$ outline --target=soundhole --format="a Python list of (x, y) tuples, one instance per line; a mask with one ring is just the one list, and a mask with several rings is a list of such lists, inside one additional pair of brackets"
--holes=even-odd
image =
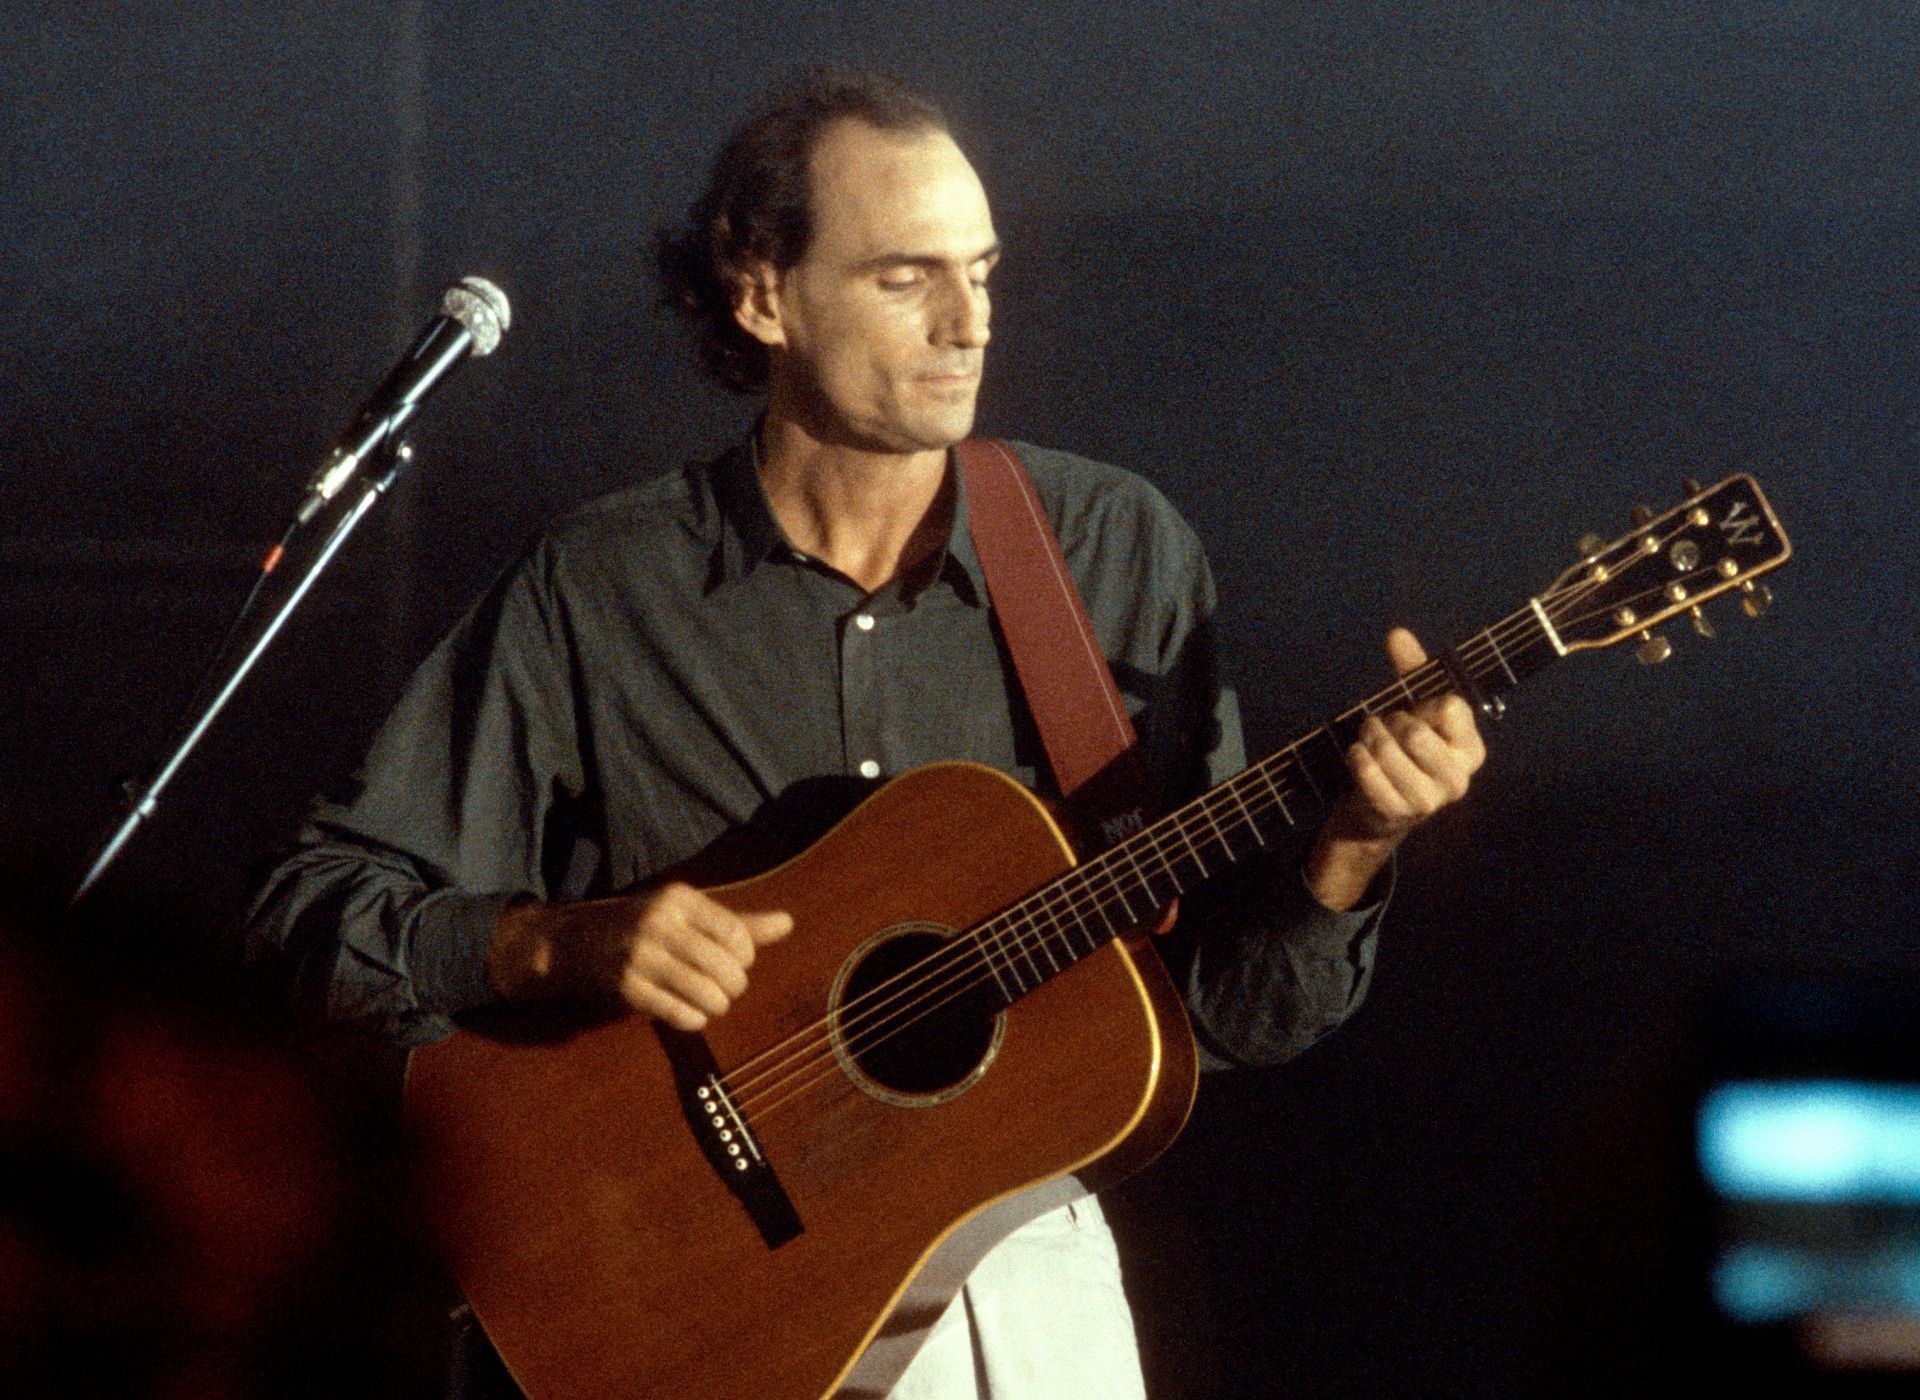
[(911, 924), (884, 931), (857, 948), (837, 979), (833, 996), (833, 1043), (836, 1057), (862, 1088), (887, 1102), (915, 1106), (947, 1102), (979, 1080), (997, 1052), (1004, 1028), (991, 977), (968, 951), (951, 945), (952, 931), (933, 924)]

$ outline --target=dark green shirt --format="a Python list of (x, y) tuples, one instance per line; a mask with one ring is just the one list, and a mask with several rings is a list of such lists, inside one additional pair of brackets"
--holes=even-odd
[[(321, 802), (255, 902), (252, 938), (331, 1014), (412, 1044), (445, 1036), (453, 1016), (490, 998), (483, 957), (494, 922), (508, 901), (608, 895), (693, 860), (695, 877), (733, 878), (792, 853), (877, 781), (935, 759), (973, 759), (1050, 792), (1043, 752), (994, 626), (961, 492), (946, 547), (875, 595), (791, 546), (771, 513), (746, 446), (603, 498), (561, 520), (479, 603), (419, 669), (347, 791)], [(1018, 444), (1138, 729), (1165, 805), (1189, 798), (1245, 766), (1237, 703), (1220, 678), (1213, 645), (1214, 586), (1199, 542), (1162, 495), (1136, 475), (1057, 452)], [(1303, 1049), (1357, 1006), (1369, 977), (1380, 910), (1331, 914), (1306, 894), (1295, 858), (1245, 868), (1186, 899), (1179, 933), (1162, 946), (1183, 981), (1208, 1061), (1272, 1062)]]

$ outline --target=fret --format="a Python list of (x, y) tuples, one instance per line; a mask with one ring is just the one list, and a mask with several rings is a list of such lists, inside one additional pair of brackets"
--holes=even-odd
[(1229, 863), (1237, 859), (1231, 844), (1214, 815), (1213, 804), (1208, 797), (1204, 797), (1197, 803), (1202, 814), (1213, 831), (1214, 839), (1221, 845)]
[[(1152, 913), (1228, 866), (1269, 847), (1268, 806), (1289, 829), (1297, 829), (1308, 808), (1321, 807), (1347, 784), (1346, 743), (1363, 718), (1403, 704), (1418, 704), (1424, 692), (1441, 693), (1458, 685), (1458, 674), (1439, 662), (1428, 662), (1348, 712), (1158, 820), (1038, 892), (979, 931), (981, 955), (1006, 1001), (1022, 996), (1129, 929), (1142, 927)], [(1502, 646), (1489, 631), (1477, 661), (1489, 677), (1517, 684), (1527, 644)]]
[[(1127, 840), (1098, 859), (1095, 863), (1103, 867), (1107, 866), (1116, 854), (1124, 855), (1133, 869), (1134, 877), (1139, 884), (1146, 887), (1146, 881), (1131, 850), (1132, 842)], [(1126, 897), (1124, 884), (1120, 871), (1108, 871), (1107, 878), (1114, 893), (1119, 899), (1131, 926), (1138, 927), (1141, 921)]]
[(1335, 734), (1330, 726), (1324, 726), (1296, 745), (1294, 750), (1298, 765), (1313, 791), (1317, 805), (1325, 805), (1345, 784), (1348, 775), (1345, 758), (1345, 744)]
[(1037, 933), (1037, 929), (1033, 923), (1033, 915), (1029, 913), (1026, 920), (1027, 927), (1019, 932), (1016, 951), (1025, 956), (1028, 965), (1032, 972), (1033, 986), (1038, 986), (1046, 979), (1033, 955), (1032, 945), (1033, 939), (1032, 934)]
[[(1029, 941), (1029, 957), (1033, 944), (1037, 943), (1052, 967), (1053, 974), (1063, 970), (1053, 953), (1054, 936), (1060, 927), (1060, 920), (1057, 908), (1049, 908), (1044, 913), (1045, 923), (1036, 925), (1034, 938)], [(1050, 889), (1054, 892), (1048, 899), (1048, 904), (1057, 906), (1059, 902), (1058, 896), (1061, 886), (1057, 884)], [(1047, 974), (1041, 974), (1041, 980), (1045, 980)]]
[[(1004, 944), (1006, 915), (979, 926), (976, 940), (1006, 999), (1010, 1003), (1032, 989), (1022, 984), (1017, 967)], [(1002, 970), (1013, 980), (1014, 991), (1008, 992)], [(994, 955), (997, 947), (1000, 962), (995, 964)], [(991, 944), (986, 940), (991, 934)]]
[(984, 965), (996, 984), (1002, 1000), (1010, 1004), (1015, 998), (1015, 993), (1009, 991), (1007, 983), (995, 962), (988, 944), (976, 934), (974, 942), (975, 949)]
[(1238, 805), (1246, 824), (1253, 834), (1260, 848), (1264, 849), (1267, 844), (1258, 822), (1246, 801), (1239, 791), (1239, 783), (1237, 778), (1224, 786)]
[(1519, 679), (1507, 661), (1504, 653), (1500, 647), (1492, 629), (1482, 634), (1491, 649), (1496, 660), (1505, 672), (1510, 683), (1516, 687), (1519, 683)]
[(1312, 791), (1316, 803), (1325, 803), (1326, 794), (1317, 780), (1308, 761), (1305, 759), (1304, 748), (1313, 738), (1323, 736), (1331, 740), (1331, 736), (1324, 727), (1299, 742), (1294, 749), (1295, 763), (1305, 777)]
[(1194, 864), (1199, 869), (1201, 881), (1212, 877), (1200, 855), (1191, 835), (1182, 826), (1178, 831)]
[(1103, 898), (1089, 890), (1087, 894), (1093, 910), (1105, 927), (1105, 937), (1098, 937), (1086, 918), (1075, 921), (1088, 944), (1084, 951), (1073, 953), (1073, 959), (1095, 952), (1108, 939), (1118, 936), (1122, 926), (1115, 923)]
[(1281, 815), (1291, 828), (1298, 825), (1287, 805), (1284, 794), (1274, 779), (1272, 769), (1272, 759), (1256, 765), (1255, 769), (1263, 779)]
[[(1100, 943), (1091, 920), (1098, 915), (1104, 923), (1105, 918), (1098, 899), (1087, 887), (1084, 878), (1075, 881), (1070, 875), (1067, 883), (1062, 885), (1064, 912), (1055, 918), (1057, 939), (1050, 935), (1049, 957), (1056, 951), (1065, 958), (1065, 965), (1070, 966)], [(1077, 947), (1074, 936), (1077, 932), (1092, 945), (1084, 951)]]
[[(1152, 841), (1151, 858), (1156, 870), (1172, 885), (1175, 897), (1185, 893), (1185, 888), (1174, 865), (1174, 856), (1169, 854), (1162, 843), (1162, 836), (1172, 819), (1163, 818), (1129, 841), (1128, 845), (1137, 845), (1144, 841)], [(1163, 905), (1169, 901), (1155, 897), (1156, 905)], [(1149, 882), (1149, 892), (1154, 893)]]

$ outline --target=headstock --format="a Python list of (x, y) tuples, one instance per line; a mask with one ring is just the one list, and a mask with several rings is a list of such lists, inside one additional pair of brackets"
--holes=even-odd
[(1740, 473), (1701, 491), (1689, 485), (1688, 499), (1655, 518), (1636, 509), (1636, 529), (1605, 545), (1592, 536), (1581, 542), (1583, 560), (1563, 573), (1533, 603), (1559, 653), (1602, 647), (1637, 638), (1642, 662), (1664, 661), (1672, 647), (1650, 629), (1685, 612), (1698, 630), (1712, 636), (1702, 603), (1739, 588), (1748, 614), (1758, 616), (1772, 600), (1769, 589), (1753, 580), (1788, 560), (1792, 549), (1774, 513), (1752, 477)]

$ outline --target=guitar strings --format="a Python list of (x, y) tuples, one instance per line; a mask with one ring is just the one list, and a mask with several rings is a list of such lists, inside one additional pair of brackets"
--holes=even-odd
[[(1129, 848), (1140, 839), (1136, 838), (1063, 875), (1040, 892), (990, 923), (1026, 924), (1024, 939), (1013, 950), (1026, 956), (1037, 977), (1046, 979), (1032, 951), (1038, 945), (1056, 972), (1063, 970), (1051, 951), (1059, 934), (1071, 931), (1061, 916), (1070, 915), (1083, 930), (1090, 921), (1085, 913), (1089, 906), (1108, 926), (1110, 934), (1118, 931), (1109, 912), (1112, 900), (1117, 897), (1126, 915), (1121, 922), (1124, 927), (1137, 924), (1125, 895), (1125, 883), (1108, 867), (1116, 863), (1110, 857), (1124, 854), (1138, 871), (1138, 862)], [(1285, 808), (1285, 793), (1273, 783), (1272, 760), (1247, 770), (1157, 825), (1169, 837), (1177, 837), (1176, 848), (1182, 844), (1204, 877), (1208, 871), (1198, 849), (1208, 841), (1207, 828), (1229, 861), (1239, 859), (1229, 836), (1246, 827), (1260, 845), (1266, 844), (1254, 819), (1255, 809), (1266, 812), (1277, 805), (1290, 823), (1292, 818)], [(998, 981), (999, 972), (992, 962), (992, 952), (977, 937), (971, 940), (959, 936), (939, 952), (888, 980), (902, 983), (880, 1005), (864, 1008), (864, 1018), (843, 1017), (843, 1031), (852, 1024), (859, 1027), (854, 1036), (843, 1035), (851, 1051), (863, 1050), (882, 1041), (976, 985), (983, 985), (987, 978), (978, 976), (938, 1002), (895, 1005), (891, 1015), (876, 1017), (888, 1002), (899, 1003), (903, 994), (926, 987), (938, 974), (934, 965), (942, 961), (948, 962), (945, 980), (933, 984), (936, 992), (952, 987), (957, 977), (973, 969), (975, 952), (988, 975)], [(1451, 679), (1430, 663), (1400, 679), (1397, 686), (1415, 701), (1446, 693)], [(1499, 665), (1506, 665), (1494, 638), (1504, 630), (1510, 643), (1528, 630), (1528, 617), (1524, 612), (1488, 631), (1489, 647), (1469, 643), (1461, 652), (1483, 658), (1490, 651)], [(752, 1099), (762, 1116), (788, 1099), (767, 1105), (766, 1094), (792, 1083), (793, 1075), (788, 1073), (780, 1082), (768, 1086)], [(1252, 805), (1239, 788), (1249, 785), (1242, 780), (1257, 775), (1270, 788), (1270, 798), (1263, 798), (1255, 788)], [(1382, 697), (1378, 697), (1349, 712), (1349, 716), (1369, 712)], [(1165, 843), (1157, 830), (1152, 844), (1163, 863)], [(901, 1011), (916, 1011), (920, 1014), (889, 1028), (886, 1022), (898, 1020)], [(759, 1089), (768, 1077), (765, 1073), (741, 1083)], [(1090, 952), (1102, 942), (1089, 930), (1085, 932)], [(1237, 818), (1221, 797), (1231, 797), (1242, 812)], [(1565, 595), (1581, 594), (1592, 590), (1590, 586), (1563, 589)], [(1071, 953), (1068, 966), (1080, 956), (1067, 942), (1062, 949)], [(1017, 972), (1012, 955), (1001, 950), (1007, 966)], [(769, 1068), (775, 1074), (795, 1057), (790, 1054), (783, 1063)], [(1167, 876), (1178, 892), (1182, 887), (1170, 869)], [(1566, 603), (1577, 599), (1565, 597), (1555, 600), (1564, 613)], [(861, 999), (868, 1000), (887, 989), (881, 986)], [(1225, 828), (1216, 812), (1225, 808)], [(861, 1044), (851, 1044), (856, 1036), (865, 1036)], [(795, 1093), (802, 1092), (811, 1085), (803, 1083)], [(1432, 682), (1440, 683), (1434, 690), (1426, 687)], [(807, 1034), (804, 1030), (788, 1040)], [(807, 1067), (804, 1063), (798, 1071), (804, 1073)], [(1288, 756), (1286, 750), (1275, 759)], [(906, 982), (917, 973), (917, 980)], [(976, 933), (986, 931), (985, 924)]]
[[(888, 1003), (924, 984), (925, 976), (910, 982), (918, 974), (936, 971), (930, 965), (942, 959), (944, 953), (951, 960), (970, 961), (970, 955), (977, 952), (992, 968), (1005, 967), (1018, 978), (1020, 974), (1015, 963), (1015, 956), (1024, 954), (1036, 975), (1041, 975), (1041, 970), (1034, 960), (1031, 940), (1008, 946), (1004, 931), (995, 925), (1015, 921), (1005, 916), (1026, 907), (1038, 898), (1037, 894), (1015, 906), (1015, 911), (1007, 911), (1000, 917), (992, 919), (970, 931), (974, 936), (970, 939), (963, 935), (953, 940), (939, 952), (895, 975), (842, 1007), (842, 1027), (856, 1020), (849, 1013), (857, 1008), (868, 1013), (883, 1010)], [(817, 1027), (806, 1027), (740, 1065), (729, 1076), (730, 1080), (736, 1080), (741, 1091), (745, 1092), (757, 1086), (763, 1075), (740, 1080), (741, 1072), (752, 1070), (761, 1062), (785, 1049), (791, 1041), (804, 1037)], [(1130, 864), (1138, 868), (1139, 862), (1134, 853), (1136, 847), (1148, 833), (1143, 833), (1074, 869), (1083, 874), (1089, 872), (1099, 863), (1115, 856), (1126, 856)], [(1415, 682), (1440, 680), (1439, 667), (1430, 663), (1414, 676)], [(1176, 823), (1184, 829), (1160, 833), (1185, 838), (1183, 844), (1191, 848), (1193, 841), (1184, 828), (1189, 823), (1193, 812), (1184, 812), (1189, 821)], [(1166, 843), (1157, 836), (1153, 841), (1153, 856), (1164, 860)], [(1255, 766), (1262, 769), (1257, 775), (1271, 787), (1273, 781), (1269, 763)], [(1057, 923), (1059, 911), (1054, 908), (1031, 911), (1052, 916)], [(990, 935), (997, 936), (997, 946), (989, 947), (984, 938)], [(1281, 797), (1298, 795), (1295, 788), (1289, 785)], [(1056, 892), (1046, 903), (1058, 904), (1063, 897)], [(1168, 819), (1164, 819), (1149, 830), (1156, 831), (1168, 824)], [(1150, 887), (1148, 878), (1142, 874), (1140, 884)], [(1275, 758), (1288, 757), (1292, 751), (1288, 749)], [(1254, 774), (1254, 769), (1249, 769), (1242, 774)], [(769, 1068), (777, 1071), (781, 1065), (774, 1065)], [(874, 1005), (876, 998), (886, 998)], [(997, 953), (1000, 962), (993, 963)], [(1284, 809), (1284, 799), (1279, 804)], [(1438, 693), (1444, 693), (1444, 687)]]
[[(955, 938), (875, 997), (870, 995), (841, 1020), (842, 1044), (855, 1054), (879, 1043), (972, 987), (993, 980), (1008, 998), (1007, 977), (1024, 990), (1029, 979), (1034, 986), (1048, 977), (1039, 955), (1056, 972), (1064, 969), (1053, 950), (1065, 951), (1062, 941), (1091, 908), (1116, 933), (1110, 910), (1117, 897), (1124, 927), (1140, 922), (1126, 899), (1126, 882), (1118, 876), (1119, 860), (1078, 866), (1071, 876), (1022, 902), (1013, 913)], [(1157, 832), (1147, 859), (1157, 866), (1181, 858), (1180, 847), (1202, 845), (1210, 838), (1228, 846), (1244, 825), (1258, 833), (1252, 814), (1279, 804), (1258, 800), (1244, 817), (1229, 817), (1225, 826), (1210, 816), (1205, 819), (1212, 838), (1192, 816), (1179, 827)], [(811, 1067), (818, 1044), (800, 1047), (749, 1080), (740, 1080), (739, 1101), (746, 1107), (756, 1107)], [(1086, 930), (1087, 949), (1074, 951), (1069, 963), (1101, 941)], [(1189, 850), (1203, 870), (1206, 859)], [(925, 993), (950, 994), (928, 1001)], [(1179, 889), (1177, 874), (1169, 879)]]
[[(1137, 925), (1126, 897), (1126, 883), (1113, 868), (1116, 856), (1125, 856), (1151, 899), (1152, 892), (1132, 848), (1141, 842), (1137, 837), (1063, 875), (1004, 914), (951, 941), (940, 950), (842, 1007), (844, 1011), (859, 1005), (861, 1014), (841, 1017), (843, 1040), (856, 1052), (878, 1043), (988, 978), (978, 976), (938, 1002), (902, 1002), (903, 998), (930, 985), (936, 993), (951, 988), (956, 980), (983, 965), (989, 978), (1001, 980), (992, 949), (981, 938), (996, 924), (1012, 925), (1021, 938), (1008, 949), (1004, 930), (999, 934), (1001, 963), (1019, 979), (1016, 955), (1024, 955), (1038, 980), (1046, 979), (1033, 952), (1038, 946), (1056, 972), (1064, 969), (1051, 952), (1061, 933), (1070, 931), (1069, 919), (1085, 928), (1088, 907), (1117, 933), (1109, 910), (1115, 897), (1125, 913), (1122, 926)], [(1155, 824), (1152, 843), (1154, 863), (1172, 866), (1182, 845), (1204, 878), (1208, 871), (1199, 849), (1211, 838), (1230, 861), (1239, 859), (1230, 838), (1245, 828), (1264, 846), (1255, 814), (1278, 808), (1291, 824), (1284, 800), (1297, 789), (1275, 785), (1272, 769), (1277, 760), (1291, 757), (1298, 743)], [(1508, 642), (1537, 640), (1541, 634), (1528, 610), (1488, 630), (1486, 645), (1474, 640), (1461, 648), (1461, 658), (1493, 655), (1497, 665), (1506, 666), (1496, 638), (1504, 631)], [(766, 1094), (792, 1083), (791, 1072), (770, 1085), (766, 1081), (818, 1046), (801, 1046), (761, 1073), (737, 1081), (742, 1105), (760, 1105), (762, 1115), (779, 1104), (765, 1105)], [(1415, 702), (1448, 692), (1452, 678), (1432, 662), (1397, 680), (1394, 686)], [(827, 1022), (800, 1031), (734, 1070), (728, 1077), (731, 1083), (743, 1071)], [(1593, 585), (1569, 586), (1553, 601), (1562, 611)], [(1343, 719), (1372, 711), (1387, 695), (1387, 691), (1350, 711)], [(1265, 797), (1245, 779), (1257, 776), (1270, 790)], [(1091, 952), (1101, 941), (1089, 930), (1085, 934)], [(1180, 892), (1179, 878), (1169, 868), (1166, 878)], [(907, 1010), (920, 1014), (890, 1027)], [(1222, 797), (1242, 810), (1236, 817)], [(1217, 809), (1227, 809), (1223, 828)], [(1165, 854), (1169, 844), (1177, 851), (1172, 858)], [(1241, 788), (1251, 788), (1251, 804)], [(1082, 954), (1073, 951), (1068, 966)]]
[[(1115, 857), (1124, 855), (1134, 868), (1136, 885), (1152, 898), (1152, 887), (1132, 849), (1151, 833), (1152, 857), (1178, 893), (1183, 889), (1172, 869), (1182, 847), (1204, 878), (1210, 873), (1199, 849), (1212, 840), (1228, 864), (1241, 859), (1230, 838), (1246, 830), (1264, 847), (1256, 815), (1278, 808), (1291, 825), (1285, 799), (1299, 790), (1275, 784), (1272, 768), (1325, 730), (1373, 710), (1395, 688), (1414, 703), (1448, 693), (1453, 679), (1443, 666), (1429, 661), (1302, 741), (1226, 781), (1129, 840), (1062, 875), (1009, 910), (948, 941), (942, 948), (841, 1007), (841, 1037), (849, 1055), (866, 1051), (990, 979), (1006, 988), (983, 936), (999, 924), (1000, 963), (1021, 980), (1015, 956), (1024, 955), (1038, 982), (1047, 978), (1033, 951), (1038, 947), (1055, 973), (1065, 970), (1052, 949), (1068, 952), (1068, 967), (1082, 955), (1064, 936), (1079, 926), (1092, 952), (1103, 941), (1090, 930), (1091, 914), (1106, 924), (1110, 935), (1137, 925)], [(826, 1073), (793, 1088), (793, 1078), (820, 1063), (821, 1041), (799, 1046), (776, 1063), (742, 1080), (735, 1077), (790, 1044), (832, 1025), (827, 1017), (752, 1058), (726, 1076), (744, 1113), (750, 1107), (762, 1118), (833, 1074), (831, 1037), (826, 1039)], [(1462, 646), (1460, 660), (1493, 658), (1497, 667), (1507, 668), (1498, 641), (1528, 645), (1546, 634), (1526, 608)], [(1603, 581), (1589, 576), (1541, 598), (1560, 612), (1563, 627), (1585, 620), (1566, 613)], [(1116, 928), (1111, 905), (1116, 898), (1125, 915)], [(1247, 778), (1258, 777), (1270, 791), (1264, 797)], [(1494, 674), (1494, 668), (1468, 668), (1475, 677)], [(767, 1096), (790, 1086), (793, 1091), (770, 1103)], [(1006, 933), (1018, 935), (1009, 951)]]

